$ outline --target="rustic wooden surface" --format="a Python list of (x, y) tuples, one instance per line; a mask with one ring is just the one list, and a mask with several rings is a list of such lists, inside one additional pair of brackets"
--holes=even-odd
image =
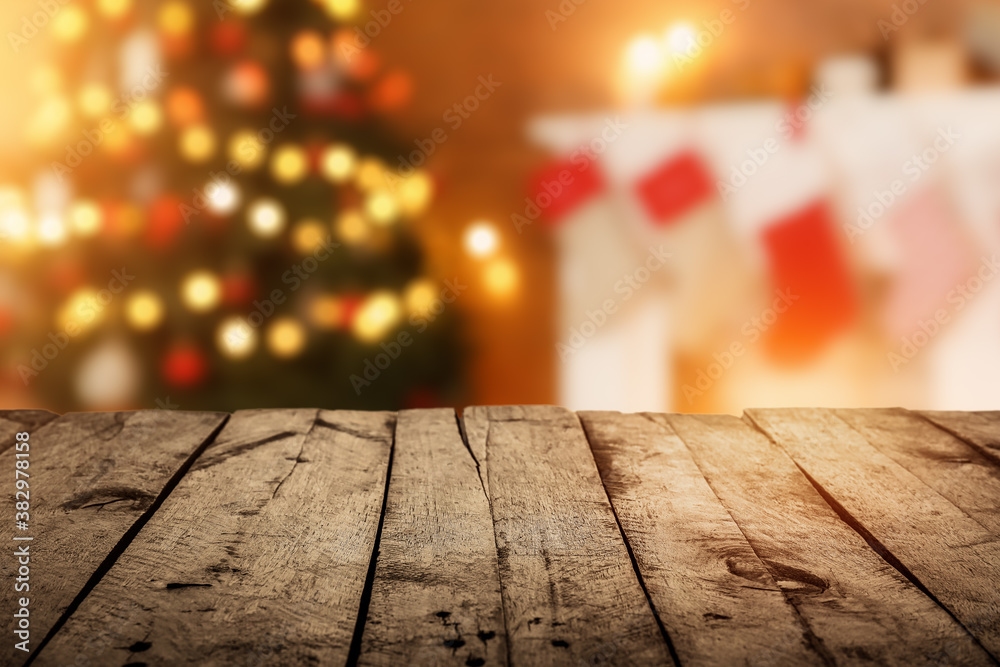
[[(13, 470), (15, 432), (31, 433), (31, 519), (28, 534), (31, 539), (31, 655), (14, 650), (10, 631), (1, 663), (51, 665), (487, 665), (1000, 665), (1000, 413), (910, 412), (903, 410), (753, 410), (738, 417), (574, 412), (549, 407), (492, 407), (377, 413), (313, 410), (246, 411), (234, 414), (151, 412), (54, 415), (40, 411), (0, 412), (0, 460)], [(0, 598), (11, 629), (16, 563), (11, 550), (0, 562), (7, 583)], [(13, 477), (0, 505), (10, 525), (14, 524)]]

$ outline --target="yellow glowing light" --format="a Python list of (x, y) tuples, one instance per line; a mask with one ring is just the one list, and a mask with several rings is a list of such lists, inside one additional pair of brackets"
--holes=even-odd
[(98, 11), (106, 17), (110, 19), (116, 19), (120, 18), (128, 12), (131, 8), (132, 4), (132, 0), (98, 0), (97, 5)]
[(222, 183), (210, 182), (205, 186), (204, 190), (207, 200), (207, 207), (213, 212), (219, 215), (229, 215), (238, 208), (241, 199), (238, 187), (232, 183)]
[(360, 305), (353, 322), (352, 329), (355, 336), (360, 340), (367, 343), (372, 343), (379, 340), (398, 323), (402, 313), (399, 300), (393, 293), (386, 291), (380, 291), (372, 294)]
[(315, 298), (311, 303), (309, 309), (309, 319), (316, 326), (323, 329), (334, 329), (340, 324), (343, 314), (343, 306), (341, 302), (337, 297), (330, 295), (323, 295)]
[(691, 24), (684, 22), (681, 22), (671, 25), (666, 34), (666, 44), (671, 53), (680, 54), (688, 53), (692, 47), (697, 45), (697, 33), (695, 29)]
[(28, 217), (24, 210), (18, 207), (5, 208), (0, 214), (0, 242), (24, 242), (29, 240), (30, 230), (30, 225)]
[(104, 85), (97, 83), (87, 83), (79, 90), (77, 101), (80, 109), (84, 115), (91, 117), (97, 117), (105, 115), (110, 109), (112, 98), (109, 89)]
[(204, 125), (198, 124), (184, 129), (180, 138), (180, 154), (189, 161), (198, 163), (206, 161), (214, 155), (216, 148), (216, 137), (210, 128)]
[(68, 218), (73, 231), (78, 235), (82, 237), (87, 237), (95, 235), (100, 229), (102, 220), (102, 215), (100, 207), (94, 202), (90, 200), (80, 200), (75, 202), (70, 206)]
[(385, 176), (386, 168), (383, 162), (377, 158), (373, 157), (366, 157), (360, 161), (356, 171), (355, 182), (359, 189), (363, 191), (367, 191), (379, 188), (384, 188), (386, 184)]
[(418, 171), (404, 181), (398, 188), (397, 198), (401, 211), (407, 215), (420, 215), (430, 203), (433, 192), (433, 184), (429, 175), (422, 171)]
[(298, 356), (305, 347), (307, 337), (305, 329), (297, 319), (285, 317), (277, 320), (269, 326), (266, 335), (267, 346), (271, 353), (280, 358), (292, 358)]
[(363, 243), (368, 240), (371, 235), (371, 228), (361, 213), (355, 210), (347, 210), (340, 214), (338, 218), (335, 226), (338, 236), (350, 245), (357, 245)]
[(494, 296), (505, 297), (510, 295), (517, 289), (519, 282), (519, 273), (515, 264), (507, 259), (494, 259), (485, 268), (483, 276), (484, 285)]
[(324, 57), (324, 41), (318, 32), (311, 30), (304, 30), (295, 35), (291, 44), (291, 51), (292, 59), (298, 67), (307, 70), (315, 69), (322, 64)]
[(42, 217), (39, 222), (37, 235), (39, 240), (43, 245), (52, 246), (60, 245), (65, 241), (67, 234), (66, 226), (62, 219), (56, 215), (50, 214)]
[(407, 312), (412, 316), (427, 316), (430, 312), (433, 306), (439, 302), (439, 291), (435, 284), (428, 279), (419, 279), (410, 283), (407, 287), (404, 294), (404, 300)]
[(57, 41), (68, 43), (76, 42), (85, 34), (89, 26), (89, 18), (86, 12), (77, 4), (70, 4), (65, 6), (52, 17), (52, 32)]
[(181, 287), (181, 298), (185, 305), (194, 312), (207, 312), (212, 310), (218, 305), (221, 298), (221, 285), (217, 277), (209, 271), (200, 270), (190, 273), (184, 280)]
[(25, 210), (24, 194), (20, 189), (14, 186), (0, 186), (0, 242), (24, 242), (29, 239), (30, 231), (30, 225), (28, 216)]
[(294, 144), (286, 144), (277, 148), (272, 155), (271, 164), (271, 173), (278, 182), (288, 185), (296, 183), (304, 178), (308, 170), (308, 161), (305, 151), (300, 147)]
[(251, 355), (256, 348), (257, 342), (257, 331), (237, 315), (226, 319), (219, 325), (216, 335), (217, 346), (222, 354), (232, 359), (242, 359)]
[(228, 144), (228, 156), (243, 168), (249, 170), (255, 169), (262, 164), (266, 156), (266, 148), (254, 131), (244, 129), (236, 132), (230, 137)]
[(324, 177), (334, 183), (342, 183), (353, 175), (356, 165), (356, 155), (352, 148), (343, 144), (335, 144), (326, 148), (322, 154), (320, 168)]
[(331, 17), (338, 20), (342, 20), (349, 19), (357, 14), (360, 7), (359, 0), (321, 0), (324, 7)]
[(283, 230), (286, 220), (285, 210), (277, 200), (266, 198), (254, 201), (248, 209), (247, 216), (249, 227), (254, 234), (263, 238), (268, 238), (276, 236)]
[(246, 15), (251, 15), (260, 11), (267, 4), (267, 0), (232, 0), (231, 4), (237, 12)]
[(661, 71), (664, 61), (663, 54), (657, 41), (651, 37), (645, 36), (634, 39), (629, 45), (626, 52), (626, 66), (632, 75), (643, 78), (655, 76)]
[(125, 152), (132, 145), (133, 139), (132, 132), (127, 125), (115, 124), (111, 132), (106, 134), (101, 144), (101, 148), (106, 151), (113, 154), (120, 154)]
[(467, 253), (471, 256), (477, 258), (485, 258), (494, 254), (499, 245), (499, 236), (494, 225), (488, 222), (481, 221), (471, 224), (466, 230), (463, 237), (463, 243)]
[(190, 31), (194, 23), (194, 13), (188, 4), (179, 0), (171, 0), (160, 7), (157, 17), (158, 24), (163, 33), (175, 37), (183, 36)]
[(396, 217), (398, 213), (398, 206), (394, 197), (388, 192), (384, 190), (379, 190), (371, 193), (367, 198), (365, 202), (365, 212), (373, 222), (382, 225), (386, 225), (392, 222)]
[(156, 293), (148, 290), (142, 290), (131, 295), (126, 302), (125, 312), (126, 320), (130, 326), (139, 331), (148, 331), (156, 328), (163, 320), (165, 310), (163, 302)]
[(300, 253), (304, 255), (313, 253), (325, 240), (328, 233), (327, 228), (317, 220), (309, 219), (300, 222), (295, 226), (292, 237), (292, 243), (294, 248)]
[(66, 127), (72, 116), (70, 104), (64, 96), (49, 96), (41, 105), (38, 111), (32, 119), (27, 130), (28, 138), (34, 143), (41, 145), (50, 144), (58, 137), (60, 132)]
[(148, 135), (157, 131), (162, 125), (163, 116), (160, 108), (153, 100), (144, 100), (136, 105), (132, 112), (130, 119), (130, 123), (133, 129), (140, 135)]
[(56, 314), (57, 327), (64, 331), (71, 327), (80, 331), (91, 329), (103, 321), (107, 306), (113, 296), (106, 289), (103, 294), (88, 286), (74, 291)]
[(40, 65), (32, 70), (29, 76), (29, 81), (32, 91), (39, 95), (50, 95), (60, 90), (63, 84), (63, 78), (61, 72), (54, 65)]

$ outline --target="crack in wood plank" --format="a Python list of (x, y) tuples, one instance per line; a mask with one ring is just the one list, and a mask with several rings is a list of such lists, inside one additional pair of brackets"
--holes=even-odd
[[(815, 632), (794, 599), (784, 594), (783, 589), (775, 583), (775, 588), (765, 588), (743, 585), (743, 588), (766, 591), (777, 591), (782, 593), (802, 630), (803, 636), (807, 643), (827, 667), (833, 667), (837, 664), (835, 657), (825, 644), (821, 637)], [(713, 493), (743, 537), (747, 545), (774, 580), (775, 575), (769, 560), (766, 560), (754, 545), (730, 509), (723, 501), (709, 480), (697, 459), (692, 454), (692, 460)], [(641, 412), (641, 416), (652, 422), (660, 428), (664, 430), (667, 426), (654, 415)], [(690, 447), (685, 443), (689, 451)]]
[[(832, 494), (833, 493), (811, 475), (785, 448), (772, 432), (759, 422), (758, 417), (750, 412), (744, 412), (744, 421), (763, 435), (778, 449), (791, 458), (796, 467), (820, 496), (842, 521), (859, 535), (871, 548), (874, 552), (949, 616), (986, 655), (995, 665), (1000, 665), (1000, 659), (981, 642), (979, 638), (951, 608), (943, 603), (904, 563)], [(918, 478), (914, 477), (930, 492), (939, 496), (938, 492)], [(842, 419), (836, 420), (862, 437), (853, 426)], [(956, 507), (964, 515), (974, 521), (967, 513)]]
[(302, 462), (302, 457), (307, 443), (312, 432), (320, 420), (318, 409), (313, 424), (304, 436), (298, 453), (291, 468), (285, 476), (279, 481), (272, 493), (271, 498), (273, 500), (284, 483), (289, 479), (296, 469), (299, 463)]
[(480, 463), (470, 445), (468, 435), (466, 432), (463, 421), (456, 409), (455, 414), (456, 423), (463, 443), (467, 451), (475, 464), (477, 475), (486, 500), (489, 502), (489, 496), (483, 478)]
[(91, 592), (111, 569), (128, 547), (191, 468), (200, 455), (214, 442), (229, 421), (230, 415), (226, 414), (204, 440), (191, 453), (177, 469), (143, 513), (132, 524), (110, 551), (38, 644), (24, 663), (26, 667), (34, 661), (45, 647), (59, 631)]

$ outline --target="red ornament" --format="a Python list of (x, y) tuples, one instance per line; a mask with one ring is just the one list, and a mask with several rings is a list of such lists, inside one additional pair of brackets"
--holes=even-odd
[(165, 195), (154, 200), (150, 206), (148, 214), (149, 218), (145, 236), (145, 243), (151, 248), (159, 250), (165, 249), (173, 244), (185, 223), (181, 209), (182, 202), (177, 198), (171, 195)]
[(255, 295), (257, 287), (253, 279), (248, 275), (241, 273), (234, 273), (223, 277), (222, 282), (223, 302), (229, 306), (240, 306), (249, 303)]
[(247, 35), (245, 26), (242, 22), (233, 20), (226, 20), (214, 25), (211, 36), (211, 47), (217, 54), (225, 56), (232, 56), (242, 52), (246, 45)]
[(316, 96), (304, 96), (301, 100), (301, 106), (304, 112), (310, 115), (317, 116), (327, 115), (355, 121), (365, 117), (367, 110), (364, 100), (355, 93), (348, 91), (340, 91), (333, 94), (320, 97)]
[(223, 88), (225, 95), (231, 102), (244, 107), (254, 107), (259, 106), (267, 100), (270, 86), (267, 72), (263, 66), (254, 61), (243, 61), (234, 66), (225, 77)]
[(350, 328), (353, 324), (357, 312), (363, 300), (362, 296), (355, 293), (343, 295), (341, 299), (342, 309), (342, 316), (341, 320), (343, 328)]
[(181, 343), (168, 352), (162, 363), (161, 372), (166, 382), (173, 387), (181, 389), (191, 388), (202, 383), (207, 374), (207, 362), (201, 351), (193, 345)]
[(408, 105), (412, 98), (413, 92), (413, 83), (411, 77), (405, 72), (401, 70), (393, 70), (382, 77), (372, 90), (369, 96), (369, 102), (372, 108), (383, 113), (400, 110)]

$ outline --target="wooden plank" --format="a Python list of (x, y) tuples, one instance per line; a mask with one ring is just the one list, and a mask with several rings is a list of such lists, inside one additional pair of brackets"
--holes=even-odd
[(1000, 466), (996, 466), (976, 448), (946, 432), (916, 414), (898, 409), (834, 410), (834, 414), (862, 435), (868, 443), (900, 465), (973, 518), (996, 537), (1000, 537)]
[(494, 532), (489, 502), (477, 471), (476, 463), (462, 440), (452, 409), (403, 411), (397, 417), (395, 448), (378, 558), (359, 665), (506, 665), (506, 642)]
[(732, 416), (658, 416), (654, 418), (669, 423), (686, 443), (709, 484), (732, 515), (755, 551), (801, 616), (813, 646), (825, 656), (829, 664), (855, 664), (863, 662), (891, 665), (946, 664), (992, 664), (991, 660), (957, 622), (874, 552), (856, 532), (841, 520), (785, 454), (754, 429)]
[[(30, 573), (27, 592), (16, 592), (12, 583), (0, 592), (0, 604), (4, 610), (13, 610), (18, 597), (29, 597), (31, 649), (35, 650), (99, 568), (135, 524), (145, 516), (173, 477), (189, 463), (194, 453), (222, 424), (226, 415), (216, 413), (146, 411), (113, 413), (67, 414), (31, 432), (29, 443), (29, 529), (18, 536), (29, 536)], [(14, 493), (3, 493), (0, 499), (0, 515), (15, 520)], [(11, 474), (11, 489), (17, 451), (12, 447), (0, 454), (0, 466)], [(17, 564), (13, 557), (0, 559), (0, 571), (5, 581), (13, 581)], [(26, 655), (13, 649), (9, 641), (2, 653), (13, 661), (23, 661)]]
[(32, 433), (58, 417), (56, 414), (43, 410), (5, 410), (0, 412), (0, 453), (13, 446), (16, 433), (21, 432), (27, 432)]
[[(301, 410), (238, 411), (217, 438), (53, 640), (39, 653), (39, 665), (73, 664), (79, 654), (97, 664), (343, 664), (348, 656), (380, 519), (392, 443), (394, 414)], [(116, 640), (102, 645), (99, 658), (80, 649), (108, 624), (119, 629)]]
[(683, 442), (669, 426), (642, 415), (605, 412), (584, 412), (579, 414), (602, 478), (658, 616), (665, 625), (682, 665), (823, 664), (822, 657), (809, 645), (797, 615), (732, 518), (711, 489)]
[(810, 409), (756, 410), (748, 412), (749, 417), (788, 453), (817, 486), (823, 490), (839, 514), (885, 555), (898, 569), (920, 583), (973, 634), (994, 657), (1000, 657), (1000, 541), (986, 529), (907, 470), (870, 445), (863, 436), (831, 413)]
[(553, 407), (490, 407), (486, 456), (511, 664), (521, 666), (590, 664), (593, 660), (607, 665), (670, 664), (673, 659), (635, 573), (584, 434), (574, 413)]
[(927, 419), (973, 446), (978, 448), (982, 454), (1000, 466), (1000, 411), (986, 412), (958, 412), (936, 411), (922, 411), (918, 413)]

